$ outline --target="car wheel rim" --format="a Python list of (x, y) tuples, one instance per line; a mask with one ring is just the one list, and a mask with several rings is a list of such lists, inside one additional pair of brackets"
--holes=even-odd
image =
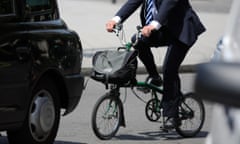
[(30, 109), (30, 111), (29, 116), (30, 114), (29, 121), (29, 127), (32, 135), (34, 139), (38, 141), (42, 141), (46, 140), (51, 131), (54, 124), (55, 116), (55, 109), (51, 94), (47, 91), (45, 90), (41, 90), (34, 96)]

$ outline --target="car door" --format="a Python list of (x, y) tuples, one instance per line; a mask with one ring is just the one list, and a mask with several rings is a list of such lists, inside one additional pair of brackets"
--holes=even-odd
[[(0, 117), (1, 115), (0, 123), (10, 122), (14, 121), (18, 121), (23, 118), (22, 115), (22, 108), (25, 104), (26, 98), (28, 94), (28, 89), (29, 81), (28, 83), (30, 66), (29, 57), (29, 51), (26, 49), (27, 45), (27, 41), (26, 37), (24, 33), (25, 27), (21, 22), (21, 15), (18, 13), (20, 9), (16, 7), (18, 6), (20, 1), (12, 0), (0, 0), (0, 29), (1, 27), (0, 34)], [(18, 4), (15, 3), (18, 2)]]

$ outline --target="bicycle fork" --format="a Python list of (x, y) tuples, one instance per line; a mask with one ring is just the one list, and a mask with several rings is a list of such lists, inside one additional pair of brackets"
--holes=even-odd
[(116, 102), (117, 105), (119, 105), (120, 111), (120, 126), (126, 127), (125, 119), (124, 110), (123, 104), (120, 98), (120, 95), (119, 88), (115, 88), (110, 91), (110, 95), (113, 97)]

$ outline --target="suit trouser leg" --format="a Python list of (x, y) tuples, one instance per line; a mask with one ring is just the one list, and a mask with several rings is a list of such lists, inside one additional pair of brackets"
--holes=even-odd
[(165, 58), (163, 68), (163, 85), (164, 89), (163, 96), (163, 108), (165, 103), (165, 105), (166, 105), (164, 109), (165, 109), (164, 115), (166, 116), (173, 117), (177, 116), (178, 110), (177, 102), (179, 97), (182, 93), (181, 92), (181, 83), (180, 78), (178, 72), (179, 72), (179, 68), (185, 57), (189, 49), (190, 48), (186, 45), (178, 41), (174, 41), (169, 45)]
[[(154, 57), (152, 53), (151, 48), (150, 48), (154, 43), (149, 40), (151, 39), (145, 38), (141, 39), (140, 39), (138, 43), (134, 48), (138, 50), (139, 54), (139, 56), (138, 54), (140, 60), (141, 60), (145, 67), (148, 73), (151, 77), (158, 77), (159, 75), (155, 62)], [(135, 37), (134, 35), (132, 39), (136, 38)], [(136, 40), (131, 40), (134, 41)]]

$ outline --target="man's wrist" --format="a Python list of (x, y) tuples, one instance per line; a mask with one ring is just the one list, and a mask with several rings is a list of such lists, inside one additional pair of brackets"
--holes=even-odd
[(116, 23), (120, 23), (121, 22), (121, 18), (118, 16), (114, 16), (111, 20), (115, 21)]
[(158, 21), (154, 20), (152, 21), (151, 21), (149, 25), (151, 25), (157, 30), (159, 30), (161, 27), (161, 25)]

